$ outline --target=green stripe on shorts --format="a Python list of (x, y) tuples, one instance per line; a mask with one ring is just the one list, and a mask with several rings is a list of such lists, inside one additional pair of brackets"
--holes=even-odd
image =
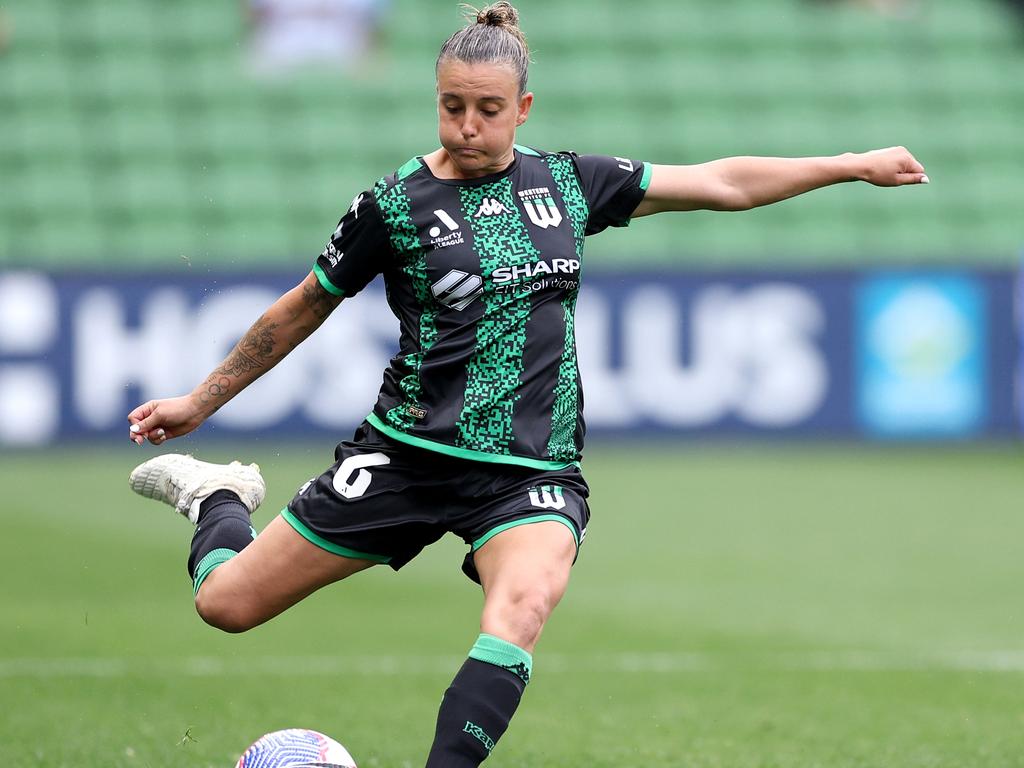
[(502, 532), (521, 525), (551, 521), (562, 523), (569, 529), (573, 536), (577, 549), (579, 548), (579, 539), (574, 525), (567, 517), (556, 514), (545, 514), (515, 520), (502, 524), (491, 529), (481, 537), (472, 543), (471, 550), (475, 552), (493, 537)]
[(361, 552), (338, 545), (320, 536), (311, 530), (286, 507), (281, 511), (281, 516), (303, 537), (320, 548), (337, 555), (357, 559), (368, 560), (376, 563), (385, 564), (390, 563), (391, 557)]

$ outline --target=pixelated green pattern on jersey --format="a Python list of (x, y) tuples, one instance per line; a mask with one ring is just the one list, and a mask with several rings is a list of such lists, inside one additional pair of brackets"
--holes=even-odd
[[(575, 438), (578, 415), (579, 394), (578, 389), (578, 370), (574, 330), (574, 314), (579, 287), (567, 292), (562, 304), (565, 320), (564, 348), (559, 366), (558, 376), (554, 392), (551, 433), (547, 449), (551, 458), (557, 460), (575, 460), (579, 451)], [(576, 253), (581, 265), (580, 279), (582, 277), (583, 251), (586, 224), (589, 214), (589, 206), (577, 179), (571, 159), (562, 155), (550, 155), (544, 158), (550, 169), (572, 224), (576, 243)]]
[[(467, 366), (467, 378), (463, 408), (457, 423), (457, 446), (497, 454), (508, 454), (513, 440), (513, 416), (523, 364), (527, 322), (531, 306), (530, 291), (524, 285), (514, 293), (497, 293), (494, 283), (486, 280), (482, 300), (484, 312), (476, 327), (476, 349)], [(534, 263), (540, 260), (540, 253), (530, 240), (525, 224), (517, 214), (510, 177), (477, 187), (460, 188), (462, 210), (471, 228), (482, 275), (490, 275), (495, 269)], [(484, 207), (484, 199), (498, 201), (509, 213), (476, 216)]]
[(418, 409), (422, 388), (422, 383), (419, 374), (423, 359), (436, 340), (437, 331), (436, 326), (437, 308), (430, 291), (430, 284), (426, 270), (426, 250), (420, 245), (415, 226), (410, 215), (411, 205), (404, 182), (400, 181), (389, 189), (385, 179), (381, 179), (373, 189), (384, 221), (388, 228), (393, 249), (399, 260), (400, 270), (409, 277), (418, 304), (422, 309), (419, 322), (419, 352), (407, 355), (402, 362), (409, 372), (399, 381), (399, 386), (405, 397), (405, 402), (389, 410), (386, 415), (386, 422), (398, 430), (406, 431), (416, 422), (409, 409)]

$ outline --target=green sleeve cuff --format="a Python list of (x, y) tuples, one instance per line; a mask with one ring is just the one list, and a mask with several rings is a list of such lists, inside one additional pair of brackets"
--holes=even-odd
[(334, 285), (327, 276), (326, 274), (319, 264), (314, 264), (313, 271), (321, 285), (326, 291), (336, 296), (344, 297), (345, 295), (344, 291)]
[(640, 184), (640, 189), (646, 192), (649, 186), (653, 169), (652, 163), (644, 162), (644, 168)]

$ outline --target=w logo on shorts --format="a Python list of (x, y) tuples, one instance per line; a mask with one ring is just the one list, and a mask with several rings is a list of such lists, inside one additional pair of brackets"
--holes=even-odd
[(544, 509), (552, 509), (559, 510), (564, 508), (566, 503), (563, 497), (563, 490), (561, 486), (553, 485), (547, 485), (529, 489), (528, 492), (532, 506)]

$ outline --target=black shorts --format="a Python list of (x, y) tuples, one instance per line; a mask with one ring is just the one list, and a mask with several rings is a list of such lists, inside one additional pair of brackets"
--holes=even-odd
[(471, 547), (462, 566), (467, 576), (480, 583), (472, 554), (497, 533), (519, 525), (551, 520), (561, 522), (573, 533), (578, 549), (584, 538), (590, 511), (585, 500), (590, 492), (578, 466), (557, 470), (538, 470), (514, 465), (466, 460), (394, 441), (364, 422), (351, 441), (339, 443), (335, 452), (335, 465), (304, 485), (281, 514), (304, 538), (335, 554), (388, 564), (396, 571), (410, 561), (426, 546), (440, 539), (448, 531), (456, 533)]

